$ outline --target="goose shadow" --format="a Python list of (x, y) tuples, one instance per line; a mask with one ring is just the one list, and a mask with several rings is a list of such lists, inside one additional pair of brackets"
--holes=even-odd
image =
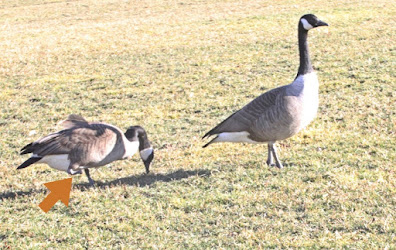
[[(126, 177), (106, 182), (96, 181), (94, 187), (103, 189), (109, 187), (123, 185), (137, 186), (138, 187), (150, 186), (158, 182), (168, 182), (175, 181), (188, 178), (192, 176), (202, 177), (206, 177), (211, 175), (211, 171), (205, 169), (191, 170), (186, 171), (181, 169), (165, 174), (143, 174), (134, 176)], [(33, 194), (44, 193), (48, 193), (48, 190), (44, 188), (40, 189), (30, 189), (26, 191), (13, 191), (0, 193), (0, 201), (7, 199), (13, 199), (19, 197), (28, 196)], [(93, 187), (86, 183), (81, 183), (73, 185), (74, 189), (86, 190)]]
[(0, 201), (2, 200), (9, 199), (13, 199), (19, 197), (28, 196), (33, 194), (44, 193), (47, 191), (43, 188), (44, 189), (30, 189), (26, 191), (16, 191), (4, 192), (0, 193)]
[(188, 170), (188, 171), (180, 169), (173, 172), (168, 173), (164, 174), (144, 174), (126, 177), (106, 182), (99, 181), (95, 181), (94, 186), (90, 186), (89, 183), (82, 183), (74, 185), (74, 188), (84, 190), (91, 188), (99, 188), (103, 189), (107, 187), (125, 185), (141, 187), (150, 186), (158, 182), (167, 182), (176, 181), (188, 178), (192, 176), (202, 177), (206, 177), (211, 175), (211, 171), (206, 169)]

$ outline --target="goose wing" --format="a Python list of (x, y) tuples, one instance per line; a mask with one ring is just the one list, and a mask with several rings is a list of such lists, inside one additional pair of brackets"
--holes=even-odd
[(114, 127), (104, 124), (90, 124), (86, 123), (84, 126), (74, 127), (57, 132), (44, 137), (34, 142), (27, 145), (21, 150), (21, 154), (33, 153), (38, 156), (43, 157), (47, 155), (51, 155), (68, 154), (71, 161), (84, 163), (93, 161), (96, 162), (101, 160), (107, 156), (113, 149), (118, 140), (122, 140), (122, 135), (120, 131)]
[(203, 138), (218, 134), (225, 132), (240, 132), (244, 131), (251, 132), (252, 128), (252, 124), (256, 123), (258, 119), (268, 116), (270, 118), (274, 112), (276, 108), (277, 99), (284, 91), (284, 85), (266, 92), (256, 98), (241, 109), (237, 111), (204, 135)]
[(83, 126), (88, 124), (88, 120), (87, 122), (81, 115), (74, 114), (70, 114), (67, 119), (62, 121), (58, 123), (58, 126), (60, 126), (64, 128), (65, 129), (69, 129), (74, 127)]

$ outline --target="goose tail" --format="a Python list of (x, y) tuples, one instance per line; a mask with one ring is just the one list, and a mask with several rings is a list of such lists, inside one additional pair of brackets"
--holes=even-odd
[(33, 164), (42, 159), (42, 157), (32, 157), (28, 159), (19, 166), (18, 165), (17, 169), (22, 169), (27, 167)]
[[(218, 137), (217, 135), (215, 138), (214, 138), (204, 145), (201, 147), (205, 148), (214, 142)], [(206, 135), (202, 138), (206, 138), (204, 137), (208, 136), (210, 135)]]
[(33, 143), (29, 143), (31, 144), (28, 144), (21, 149), (20, 153), (21, 155), (31, 153), (33, 152)]

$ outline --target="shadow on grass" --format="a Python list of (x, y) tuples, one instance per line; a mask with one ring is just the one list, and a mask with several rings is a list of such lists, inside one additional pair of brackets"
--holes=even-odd
[(26, 191), (22, 191), (6, 192), (0, 193), (0, 201), (6, 199), (12, 199), (14, 198), (26, 196), (39, 193), (45, 193), (46, 191), (46, 189), (31, 189)]
[[(95, 185), (93, 187), (102, 188), (123, 185), (127, 185), (141, 187), (153, 185), (157, 182), (168, 182), (175, 181), (187, 178), (193, 176), (204, 177), (212, 175), (209, 170), (203, 169), (184, 171), (186, 170), (179, 169), (177, 171), (165, 174), (144, 174), (122, 178), (107, 182), (95, 181)], [(82, 183), (74, 185), (74, 189), (75, 188), (83, 190), (91, 187), (88, 183)]]
[[(94, 187), (103, 188), (121, 185), (127, 185), (136, 186), (140, 187), (149, 186), (157, 182), (168, 182), (175, 181), (187, 178), (193, 176), (203, 177), (210, 176), (211, 172), (208, 170), (203, 169), (184, 171), (186, 170), (179, 169), (177, 171), (165, 174), (145, 174), (117, 179), (112, 181), (106, 182), (96, 181)], [(31, 189), (26, 191), (22, 191), (6, 192), (0, 193), (0, 201), (6, 199), (11, 199), (39, 193), (46, 193), (49, 191), (46, 189)], [(92, 187), (88, 183), (74, 184), (73, 187), (81, 190), (85, 190)]]

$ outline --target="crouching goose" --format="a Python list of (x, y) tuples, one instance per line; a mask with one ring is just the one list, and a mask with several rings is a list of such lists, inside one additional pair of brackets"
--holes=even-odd
[(282, 164), (277, 154), (275, 144), (276, 141), (286, 139), (296, 134), (313, 120), (316, 115), (318, 107), (318, 93), (319, 83), (310, 61), (307, 39), (308, 31), (313, 28), (329, 25), (319, 19), (314, 15), (308, 14), (301, 17), (298, 24), (298, 39), (300, 63), (297, 75), (291, 84), (276, 88), (264, 93), (230, 116), (225, 120), (204, 135), (203, 138), (213, 135), (218, 135), (202, 147), (206, 147), (212, 143), (221, 142), (268, 143), (268, 154), (267, 165), (273, 165), (273, 157), (275, 158), (276, 166), (282, 168)]
[(89, 168), (98, 167), (105, 165), (117, 160), (122, 160), (130, 158), (139, 150), (140, 154), (145, 166), (146, 173), (149, 173), (149, 168), (154, 156), (154, 151), (149, 141), (145, 130), (139, 126), (130, 126), (124, 134), (119, 128), (112, 125), (98, 122), (88, 122), (82, 117), (78, 115), (70, 115), (67, 119), (59, 124), (65, 128), (62, 130), (48, 135), (40, 139), (25, 146), (21, 150), (21, 155), (24, 154), (32, 153), (31, 157), (21, 164), (17, 169), (22, 169), (37, 163), (44, 163), (55, 169), (63, 171), (73, 175), (82, 173), (83, 168), (91, 186), (95, 183), (90, 176)]

